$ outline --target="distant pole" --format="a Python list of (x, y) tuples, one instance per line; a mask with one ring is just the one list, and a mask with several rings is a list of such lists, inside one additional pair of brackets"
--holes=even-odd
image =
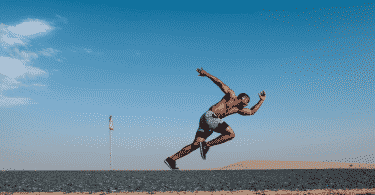
[(111, 143), (112, 131), (114, 130), (113, 126), (112, 115), (110, 115), (109, 120), (109, 126), (110, 132), (109, 130), (110, 136), (110, 171), (111, 169), (111, 156), (112, 150)]

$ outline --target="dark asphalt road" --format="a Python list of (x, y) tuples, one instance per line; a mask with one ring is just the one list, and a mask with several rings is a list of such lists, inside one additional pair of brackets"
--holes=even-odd
[(220, 170), (210, 171), (206, 170), (186, 171), (77, 171), (4, 171), (0, 172), (0, 192), (56, 192), (60, 191), (67, 192), (96, 192), (145, 191), (149, 192), (158, 191), (219, 191), (224, 190), (228, 191), (241, 190), (277, 190), (281, 189), (288, 190), (296, 190), (325, 189), (354, 189), (375, 188), (375, 169), (369, 169), (285, 169), (283, 170)]

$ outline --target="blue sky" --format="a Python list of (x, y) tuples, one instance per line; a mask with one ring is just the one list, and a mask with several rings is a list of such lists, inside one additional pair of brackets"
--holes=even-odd
[[(233, 140), (211, 148), (206, 161), (202, 160), (198, 150), (177, 161), (179, 169), (195, 169), (214, 168), (245, 160), (265, 160), (345, 162), (375, 163), (373, 153), (374, 106), (373, 5), (370, 1), (325, 1), (281, 3), (277, 1), (266, 1), (262, 3), (211, 1), (204, 3), (192, 1), (188, 3), (140, 1), (136, 3), (118, 3), (114, 1), (89, 1), (85, 2), (65, 1), (0, 1), (0, 96), (1, 144), (0, 169), (33, 170), (80, 170), (109, 169), (109, 141), (108, 116), (113, 115), (114, 129), (112, 136), (112, 169), (168, 169), (162, 161), (193, 141), (200, 116), (221, 99), (224, 94), (209, 78), (199, 77), (196, 69), (200, 67), (221, 80), (238, 94), (247, 93), (250, 97), (249, 109), (259, 101), (258, 93), (264, 90), (268, 97), (255, 115), (246, 117), (235, 114), (224, 119), (232, 128), (237, 136)], [(207, 140), (219, 136), (215, 132)]]

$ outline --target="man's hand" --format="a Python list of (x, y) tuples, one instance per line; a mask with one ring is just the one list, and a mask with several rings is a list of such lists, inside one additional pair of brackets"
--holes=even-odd
[(264, 101), (266, 98), (266, 92), (265, 94), (264, 90), (259, 94), (258, 94), (260, 98), (260, 99)]
[(259, 93), (261, 94), (258, 94), (260, 98), (260, 101), (249, 110), (251, 110), (251, 114), (255, 114), (260, 107), (264, 101), (266, 97), (266, 95), (264, 91), (263, 91), (261, 92)]
[(202, 69), (204, 68), (199, 69), (198, 67), (197, 72), (200, 73), (198, 76), (203, 76), (201, 77), (207, 76), (207, 72), (204, 70)]

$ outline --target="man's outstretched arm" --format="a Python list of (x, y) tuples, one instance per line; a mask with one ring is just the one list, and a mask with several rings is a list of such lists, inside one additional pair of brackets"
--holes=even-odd
[(256, 113), (261, 106), (264, 101), (266, 97), (266, 95), (264, 91), (263, 91), (259, 94), (258, 94), (260, 98), (259, 102), (250, 109), (246, 108), (241, 109), (243, 110), (238, 111), (239, 114), (244, 116), (253, 115)]
[(206, 76), (212, 80), (225, 94), (232, 93), (234, 93), (234, 91), (232, 90), (220, 80), (212, 75), (211, 75), (204, 70), (202, 69), (197, 69), (197, 71), (201, 74), (198, 76)]
[(239, 114), (243, 116), (245, 116), (254, 115), (260, 107), (264, 101), (265, 100), (259, 100), (259, 102), (250, 109), (248, 108), (243, 108), (243, 109), (238, 111)]
[(264, 101), (265, 100), (260, 99), (262, 100), (257, 101), (259, 102), (251, 108), (252, 114), (255, 114), (261, 106)]

